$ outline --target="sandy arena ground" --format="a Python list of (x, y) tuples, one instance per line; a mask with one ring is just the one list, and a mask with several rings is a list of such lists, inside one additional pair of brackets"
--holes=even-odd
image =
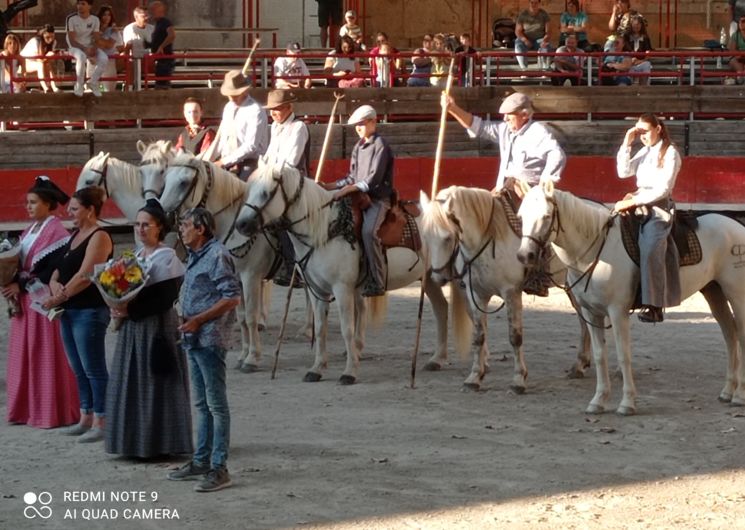
[[(262, 372), (248, 375), (230, 369), (228, 381), (232, 418), (232, 438), (229, 464), (235, 487), (209, 495), (192, 492), (192, 483), (166, 481), (165, 474), (181, 460), (153, 462), (134, 461), (105, 455), (101, 445), (87, 446), (55, 432), (1, 424), (0, 528), (202, 528), (440, 528), (745, 528), (745, 482), (743, 442), (745, 411), (717, 402), (725, 372), (724, 342), (700, 295), (669, 312), (663, 325), (632, 324), (639, 413), (636, 417), (589, 416), (582, 413), (594, 391), (594, 369), (582, 380), (569, 380), (565, 373), (577, 351), (578, 329), (567, 300), (560, 291), (545, 300), (525, 296), (525, 338), (529, 388), (525, 396), (510, 393), (511, 363), (504, 314), (490, 318), (491, 370), (480, 393), (461, 391), (471, 362), (456, 358), (440, 373), (418, 371), (415, 390), (409, 389), (409, 358), (414, 339), (418, 286), (392, 294), (385, 328), (369, 332), (358, 384), (346, 388), (335, 383), (343, 368), (343, 347), (335, 309), (331, 312), (330, 367), (319, 384), (300, 382), (311, 361), (308, 342), (295, 335), (303, 319), (302, 296), (295, 295), (289, 319), (289, 337), (282, 348), (278, 378), (270, 381), (270, 366), (286, 291), (274, 288), (270, 328), (263, 334), (265, 354)], [(434, 349), (434, 321), (427, 310), (419, 368)], [(177, 512), (178, 520), (141, 520), (133, 517), (163, 514)], [(7, 344), (7, 321), (0, 318), (0, 343)], [(613, 407), (620, 399), (620, 379), (614, 378)], [(4, 355), (0, 399), (5, 405)], [(108, 352), (112, 355), (115, 335), (109, 335)], [(27, 500), (39, 511), (24, 512)], [(100, 495), (84, 501), (79, 492)]]

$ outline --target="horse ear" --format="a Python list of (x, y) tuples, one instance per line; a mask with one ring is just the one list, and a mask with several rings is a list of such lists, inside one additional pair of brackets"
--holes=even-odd
[(531, 188), (529, 184), (525, 181), (521, 180), (516, 180), (516, 181), (520, 187), (521, 190), (524, 197), (528, 192), (529, 192)]
[(547, 197), (551, 197), (553, 196), (554, 188), (554, 184), (552, 180), (551, 180), (546, 179), (543, 183), (543, 188)]
[(430, 201), (426, 193), (422, 190), (420, 190), (420, 204), (423, 210), (428, 208), (430, 204)]
[(147, 147), (145, 143), (140, 140), (138, 140), (136, 144), (137, 149), (139, 154), (142, 156), (145, 152)]
[[(164, 151), (166, 151), (167, 152), (172, 150), (173, 149), (173, 145), (172, 141), (169, 140), (164, 143)], [(139, 146), (138, 147), (139, 149)]]

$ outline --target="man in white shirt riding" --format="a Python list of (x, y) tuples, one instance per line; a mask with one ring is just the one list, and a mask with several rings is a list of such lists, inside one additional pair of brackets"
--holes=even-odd
[(101, 97), (99, 81), (105, 70), (109, 59), (105, 51), (97, 47), (96, 43), (100, 35), (100, 22), (97, 16), (91, 14), (92, 0), (78, 0), (76, 4), (77, 13), (69, 15), (66, 22), (67, 41), (69, 48), (69, 52), (75, 59), (76, 80), (74, 90), (75, 96), (82, 96), (84, 92), (86, 70), (88, 61), (96, 65), (87, 86), (96, 97)]

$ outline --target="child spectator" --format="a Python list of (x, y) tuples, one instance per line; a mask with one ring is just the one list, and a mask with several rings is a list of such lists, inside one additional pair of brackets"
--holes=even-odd
[(286, 50), (287, 56), (279, 57), (274, 64), (275, 89), (290, 89), (303, 87), (307, 89), (311, 88), (312, 82), (308, 68), (303, 59), (295, 56), (302, 51), (299, 43), (296, 42), (287, 44)]
[(347, 36), (347, 35), (351, 37), (353, 41), (359, 40), (357, 39), (362, 37), (362, 31), (360, 27), (357, 23), (357, 16), (355, 10), (348, 10), (345, 14), (345, 23), (340, 29), (339, 33), (340, 37)]
[(471, 46), (471, 38), (469, 33), (462, 33), (459, 38), (460, 45), (455, 48), (455, 54), (459, 57), (458, 62), (459, 86), (471, 87), (474, 86), (473, 81), (473, 76), (474, 72), (473, 68), (474, 58), (478, 56), (478, 52)]
[[(448, 57), (438, 56), (432, 57), (432, 64), (430, 82), (431, 86), (445, 87), (447, 82), (447, 78), (450, 61)], [(444, 34), (439, 33), (434, 36), (432, 41), (433, 47), (432, 51), (436, 54), (442, 54), (448, 51), (446, 44), (446, 38)]]
[(21, 55), (21, 42), (19, 37), (12, 33), (8, 33), (4, 40), (4, 46), (0, 55), (3, 65), (2, 76), (0, 86), (0, 93), (14, 93), (25, 92), (25, 81), (12, 81), (12, 78), (18, 77), (19, 75), (25, 77), (26, 73), (25, 62)]

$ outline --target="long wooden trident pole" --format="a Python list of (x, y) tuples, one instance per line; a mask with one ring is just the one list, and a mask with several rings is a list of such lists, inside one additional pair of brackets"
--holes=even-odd
[[(222, 121), (221, 122), (215, 137), (206, 151), (197, 155), (197, 158), (209, 161), (213, 160), (214, 153), (224, 129)], [(261, 40), (258, 36), (253, 44), (248, 56), (241, 70), (241, 72), (244, 77), (248, 76), (253, 58), (256, 50), (261, 41)]]
[(344, 93), (334, 91), (335, 100), (329, 119), (320, 156), (317, 165), (315, 177), (315, 182), (319, 182), (322, 174), (322, 170), (330, 141), (333, 123), (339, 101), (344, 98)]
[[(415, 344), (412, 354), (411, 363), (410, 388), (415, 389), (416, 366), (418, 353), (420, 342), (422, 318), (424, 297), (429, 264), (425, 261), (425, 271), (422, 277), (418, 309)], [(437, 192), (440, 169), (445, 133), (447, 117), (447, 109), (443, 107), (441, 115), (436, 151), (431, 193), (431, 197), (434, 201)], [(452, 87), (454, 70), (454, 57), (450, 63), (444, 95), (448, 96)]]

